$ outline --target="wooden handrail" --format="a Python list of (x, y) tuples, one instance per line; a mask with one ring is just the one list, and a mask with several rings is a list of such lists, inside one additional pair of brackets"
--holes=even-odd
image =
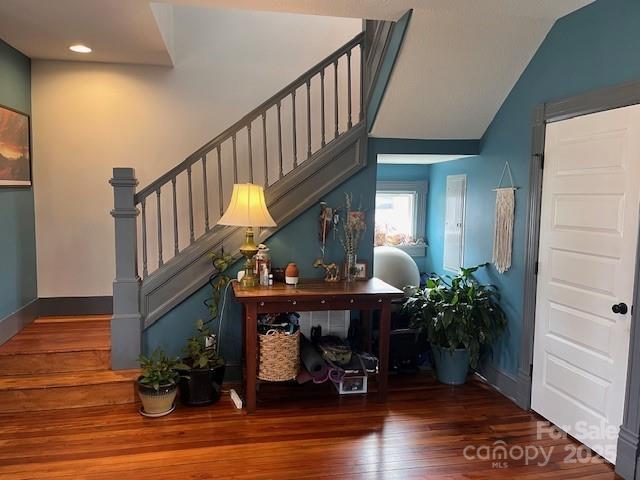
[(327, 67), (333, 64), (357, 46), (364, 42), (364, 32), (361, 32), (348, 42), (312, 67), (267, 100), (252, 110), (220, 134), (190, 155), (183, 161), (136, 193), (135, 200), (136, 205), (153, 193), (158, 191), (163, 186), (197, 162), (241, 130), (247, 126), (296, 90), (307, 83), (310, 79), (322, 72)]

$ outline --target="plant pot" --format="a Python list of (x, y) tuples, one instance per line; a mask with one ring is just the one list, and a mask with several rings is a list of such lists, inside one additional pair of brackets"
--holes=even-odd
[(179, 382), (180, 396), (181, 402), (186, 405), (193, 406), (200, 406), (209, 405), (218, 401), (220, 397), (225, 370), (225, 364), (211, 368), (199, 369), (193, 369), (188, 372), (181, 372), (181, 377)]
[(450, 385), (461, 385), (465, 383), (469, 367), (469, 356), (468, 351), (464, 348), (458, 348), (451, 352), (448, 348), (444, 348), (431, 344), (435, 365), (437, 379), (442, 383)]
[(153, 387), (140, 383), (140, 379), (138, 379), (137, 386), (138, 394), (142, 403), (143, 413), (153, 416), (161, 416), (169, 413), (172, 411), (177, 391), (177, 384), (161, 385), (157, 392)]

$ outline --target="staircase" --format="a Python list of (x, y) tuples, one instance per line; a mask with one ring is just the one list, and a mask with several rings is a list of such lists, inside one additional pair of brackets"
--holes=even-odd
[(225, 209), (235, 183), (257, 183), (264, 187), (268, 208), (279, 227), (261, 230), (255, 241), (263, 241), (317, 202), (328, 192), (366, 166), (367, 120), (367, 103), (394, 27), (392, 22), (367, 21), (365, 30), (296, 79), (152, 183), (138, 190), (134, 170), (130, 168), (115, 168), (110, 182), (114, 190), (114, 208), (111, 213), (115, 220), (116, 246), (116, 277), (114, 283), (114, 314), (111, 322), (112, 366), (115, 370), (133, 367), (141, 345), (142, 331), (205, 284), (211, 272), (208, 253), (223, 248), (228, 252), (236, 252), (244, 239), (243, 228), (217, 226), (216, 222)]
[(17, 335), (0, 347), (0, 411), (8, 412), (31, 411), (129, 403), (135, 402), (134, 380), (139, 374), (139, 370), (123, 370), (116, 372), (110, 370), (110, 316), (88, 316), (84, 317), (43, 317), (36, 320)]

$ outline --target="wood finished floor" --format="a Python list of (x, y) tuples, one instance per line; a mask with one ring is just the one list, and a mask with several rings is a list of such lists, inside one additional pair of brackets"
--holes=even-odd
[[(173, 479), (299, 479), (303, 478), (376, 479), (480, 479), (484, 478), (561, 479), (617, 479), (610, 465), (596, 458), (588, 462), (565, 463), (566, 450), (579, 446), (570, 439), (555, 439), (547, 435), (537, 438), (537, 416), (521, 410), (508, 400), (476, 380), (462, 387), (448, 387), (438, 384), (429, 376), (391, 378), (390, 401), (384, 406), (359, 396), (337, 398), (327, 385), (306, 387), (263, 386), (259, 396), (258, 412), (251, 417), (235, 410), (227, 395), (215, 406), (200, 408), (179, 407), (170, 415), (160, 419), (147, 419), (138, 415), (135, 404), (47, 411), (0, 414), (0, 480), (26, 479)], [(463, 454), (465, 446), (491, 446), (498, 441), (506, 441), (507, 448), (532, 446), (552, 453), (550, 462), (546, 466), (526, 465), (524, 460), (507, 459), (505, 468), (492, 468), (492, 460), (467, 460)]]

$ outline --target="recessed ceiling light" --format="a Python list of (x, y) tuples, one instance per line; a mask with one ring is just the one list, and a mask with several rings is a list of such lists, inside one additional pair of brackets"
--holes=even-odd
[(78, 45), (73, 45), (69, 47), (70, 50), (77, 53), (91, 53), (92, 49), (85, 45), (81, 44), (76, 44)]

